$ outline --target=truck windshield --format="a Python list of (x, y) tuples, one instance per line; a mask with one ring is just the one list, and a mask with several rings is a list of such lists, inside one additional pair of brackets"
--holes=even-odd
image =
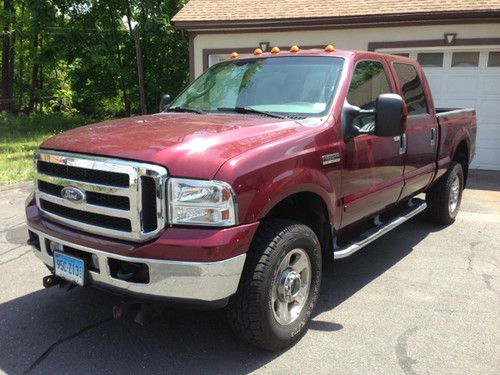
[(173, 101), (168, 110), (205, 111), (203, 112), (232, 111), (242, 113), (254, 113), (273, 114), (287, 116), (321, 116), (328, 110), (340, 76), (344, 59), (332, 57), (310, 56), (298, 56), (296, 57), (282, 57), (251, 59), (244, 59), (237, 61), (229, 61), (218, 64), (210, 68)]

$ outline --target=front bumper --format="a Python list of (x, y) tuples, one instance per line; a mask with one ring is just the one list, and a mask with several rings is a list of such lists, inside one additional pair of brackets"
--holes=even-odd
[[(132, 257), (106, 252), (93, 248), (77, 244), (46, 234), (29, 225), (29, 230), (38, 237), (39, 246), (33, 247), (33, 253), (49, 267), (53, 268), (53, 259), (49, 244), (52, 241), (85, 254), (96, 254), (98, 261), (98, 269), (88, 271), (88, 284), (115, 292), (123, 295), (147, 299), (159, 298), (183, 302), (209, 304), (225, 300), (236, 292), (246, 257), (245, 253), (236, 256), (225, 260), (209, 262), (177, 261)], [(144, 264), (148, 268), (149, 276), (147, 283), (140, 283), (122, 280), (111, 273), (110, 260)]]

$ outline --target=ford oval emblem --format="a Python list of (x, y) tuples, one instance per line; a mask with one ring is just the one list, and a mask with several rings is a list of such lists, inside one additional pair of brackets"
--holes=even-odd
[(85, 202), (86, 198), (86, 196), (85, 192), (77, 188), (69, 186), (70, 187), (66, 187), (61, 190), (61, 197), (71, 202), (76, 203), (81, 203)]

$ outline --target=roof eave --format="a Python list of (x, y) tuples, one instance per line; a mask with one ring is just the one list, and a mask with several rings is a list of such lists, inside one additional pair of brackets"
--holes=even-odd
[(398, 14), (376, 15), (349, 16), (335, 17), (301, 18), (277, 19), (239, 20), (224, 20), (192, 21), (186, 20), (178, 21), (174, 18), (172, 23), (175, 28), (181, 30), (193, 30), (242, 29), (250, 29), (254, 28), (267, 29), (289, 27), (310, 28), (325, 27), (329, 26), (334, 27), (347, 27), (352, 26), (356, 27), (389, 25), (408, 24), (421, 24), (441, 22), (449, 23), (480, 22), (486, 22), (496, 20), (500, 20), (500, 8), (486, 11), (429, 12)]

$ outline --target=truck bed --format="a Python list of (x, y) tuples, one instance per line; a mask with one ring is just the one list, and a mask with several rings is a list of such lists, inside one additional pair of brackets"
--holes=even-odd
[(450, 162), (450, 150), (456, 150), (458, 146), (458, 141), (465, 138), (470, 147), (468, 158), (470, 163), (475, 154), (475, 143), (477, 131), (476, 112), (474, 108), (436, 108), (436, 116), (439, 127), (438, 150), (437, 155), (438, 177), (446, 171)]

